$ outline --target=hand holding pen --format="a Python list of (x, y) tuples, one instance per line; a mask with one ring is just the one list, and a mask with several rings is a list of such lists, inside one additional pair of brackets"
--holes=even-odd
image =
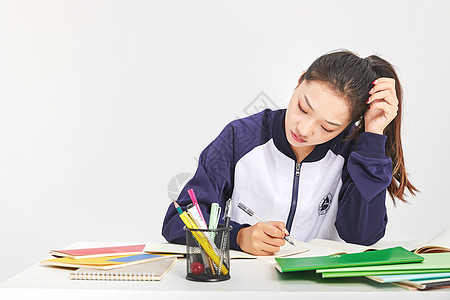
[(238, 203), (238, 207), (248, 214), (261, 222), (249, 227), (242, 228), (238, 233), (237, 241), (242, 250), (255, 255), (271, 255), (279, 251), (280, 247), (284, 245), (284, 240), (293, 245), (295, 244), (285, 235), (289, 235), (283, 222), (278, 222), (274, 221), (268, 222), (263, 219), (242, 203)]

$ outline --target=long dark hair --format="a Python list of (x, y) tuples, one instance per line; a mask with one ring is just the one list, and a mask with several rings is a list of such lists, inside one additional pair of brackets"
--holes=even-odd
[(402, 106), (403, 101), (401, 85), (393, 66), (387, 61), (376, 55), (372, 55), (365, 58), (360, 57), (348, 50), (338, 50), (323, 55), (314, 61), (305, 73), (299, 78), (298, 85), (304, 80), (321, 82), (331, 89), (335, 94), (348, 100), (350, 104), (351, 110), (350, 116), (351, 122), (357, 124), (356, 130), (351, 134), (350, 138), (356, 140), (365, 129), (364, 115), (368, 107), (365, 102), (368, 100), (369, 92), (373, 86), (373, 81), (381, 77), (393, 78), (395, 82), (396, 95), (399, 101), (397, 115), (389, 124), (385, 129), (383, 133), (387, 136), (386, 145), (386, 155), (392, 159), (393, 167), (393, 179), (388, 187), (388, 191), (394, 202), (396, 198), (405, 202), (405, 188), (413, 195), (418, 191), (411, 183), (408, 179), (405, 167), (401, 138), (401, 128)]

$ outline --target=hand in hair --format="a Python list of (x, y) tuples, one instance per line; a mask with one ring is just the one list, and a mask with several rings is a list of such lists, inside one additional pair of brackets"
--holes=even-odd
[(383, 134), (385, 127), (397, 116), (398, 106), (398, 101), (395, 88), (395, 80), (392, 78), (381, 77), (374, 81), (374, 86), (369, 93), (371, 95), (366, 103), (370, 106), (369, 107), (365, 114), (365, 128), (366, 132), (370, 132), (378, 134)]

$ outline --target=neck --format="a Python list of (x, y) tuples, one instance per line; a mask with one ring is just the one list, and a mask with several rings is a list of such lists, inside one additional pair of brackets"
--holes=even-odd
[(296, 156), (298, 164), (299, 163), (301, 162), (314, 150), (315, 146), (316, 145), (312, 145), (312, 146), (301, 147), (297, 147), (295, 148), (291, 146), (292, 149)]

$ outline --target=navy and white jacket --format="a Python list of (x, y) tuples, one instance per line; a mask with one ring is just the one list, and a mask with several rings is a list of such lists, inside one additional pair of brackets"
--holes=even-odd
[[(368, 245), (375, 243), (384, 236), (387, 219), (385, 202), (386, 190), (392, 180), (392, 161), (385, 154), (386, 136), (369, 133), (362, 133), (356, 142), (344, 140), (354, 126), (350, 126), (334, 139), (317, 146), (302, 162), (298, 162), (285, 134), (285, 119), (286, 109), (272, 111), (268, 109), (251, 116), (233, 121), (226, 126), (217, 138), (206, 147), (200, 156), (198, 167), (194, 176), (184, 187), (177, 200), (184, 211), (191, 200), (186, 190), (193, 188), (205, 218), (208, 223), (211, 204), (217, 201), (222, 208), (223, 215), (225, 203), (229, 198), (233, 199), (231, 225), (230, 248), (239, 250), (236, 240), (238, 231), (244, 226), (249, 226), (258, 222), (236, 207), (241, 201), (266, 220), (285, 222), (287, 229), (295, 239), (307, 242), (315, 238), (342, 240), (347, 242)], [(184, 226), (173, 205), (170, 205), (163, 223), (162, 234), (169, 242), (185, 244)]]

